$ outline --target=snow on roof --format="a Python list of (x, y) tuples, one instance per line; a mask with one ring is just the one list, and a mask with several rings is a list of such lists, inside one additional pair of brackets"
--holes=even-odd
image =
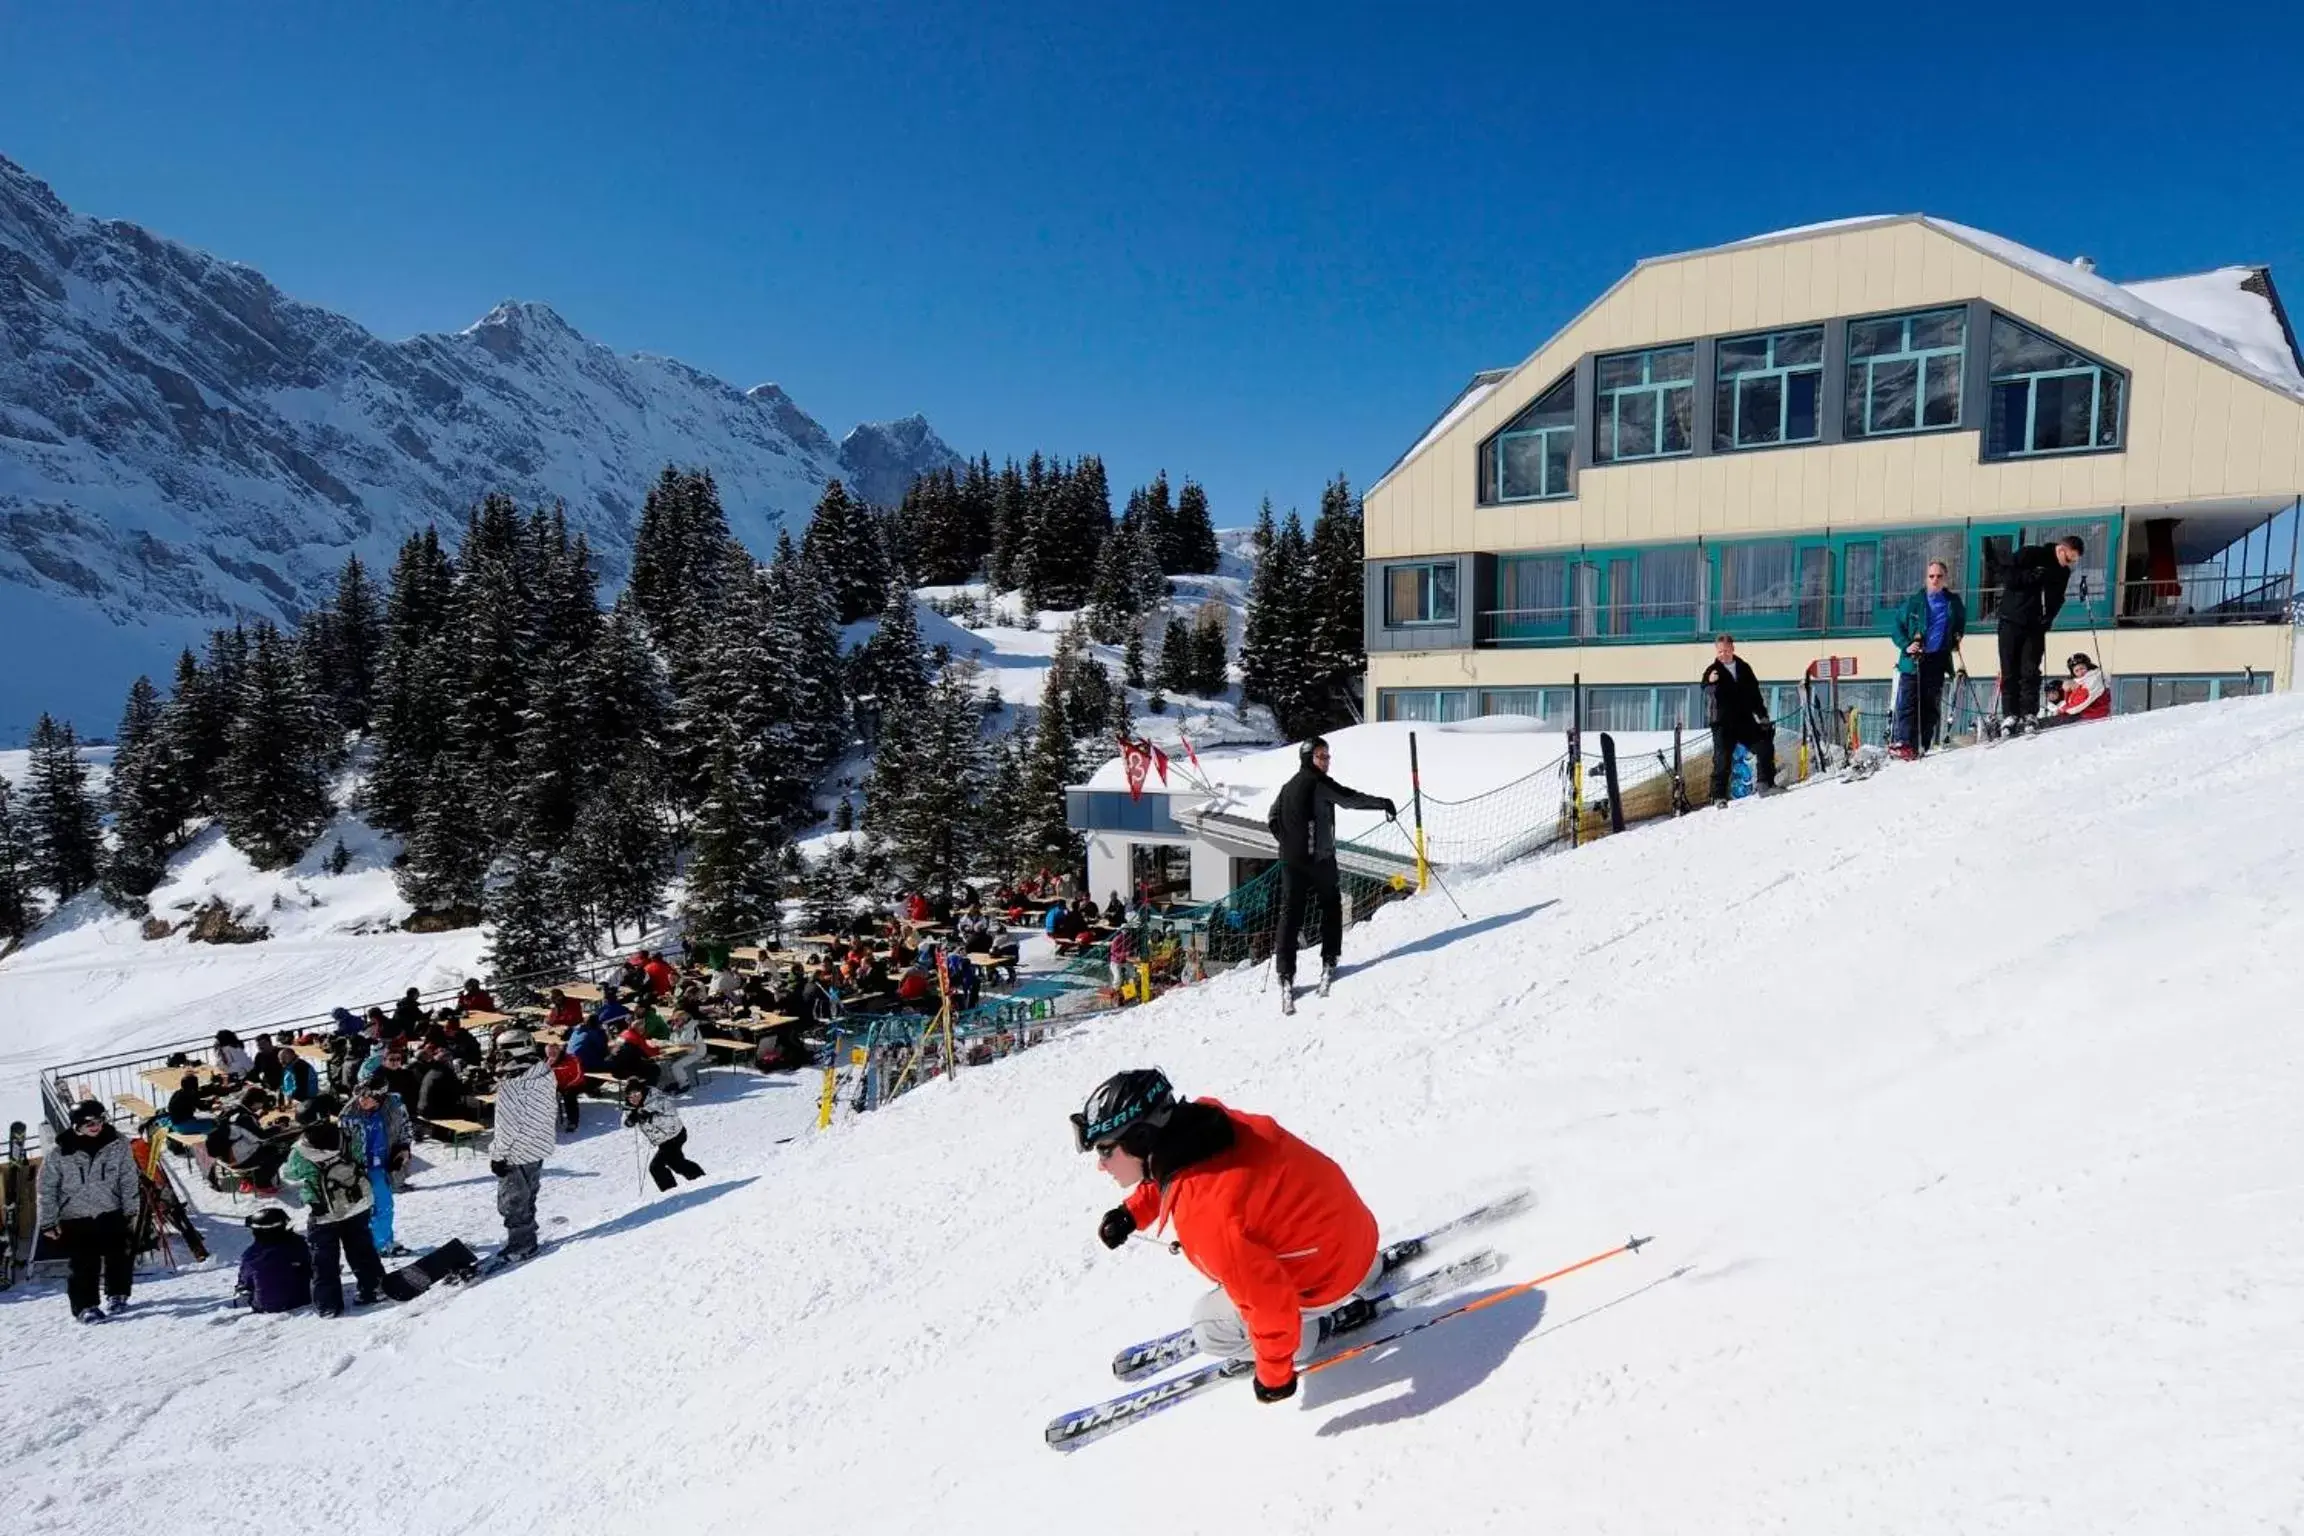
[(2286, 368), (2268, 368), (2234, 338), (2174, 312), (2132, 290), (2072, 264), (2001, 237), (1950, 221), (1925, 217), (1920, 221), (2183, 347), (2196, 352), (2293, 399), (2304, 400), (2304, 381), (2290, 359)]
[(1903, 216), (1888, 214), (1873, 214), (1842, 217), (1793, 226), (1746, 237), (1728, 243), (1732, 246), (1756, 245), (1784, 239), (1797, 238), (1859, 225), (1881, 222), (1891, 222)]
[(2295, 384), (2304, 384), (2304, 373), (2289, 329), (2273, 295), (2268, 270), (2260, 266), (2221, 267), (2212, 271), (2120, 285), (2153, 305), (2228, 339), (2256, 365)]
[(1394, 464), (1393, 468), (1415, 456), (1480, 404), (1514, 369), (1500, 368), (1481, 371), (1473, 377), (1450, 405), (1420, 439)]

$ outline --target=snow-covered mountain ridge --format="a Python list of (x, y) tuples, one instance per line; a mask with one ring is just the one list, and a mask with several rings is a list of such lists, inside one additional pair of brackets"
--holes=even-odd
[(500, 489), (526, 503), (558, 499), (593, 544), (605, 581), (620, 582), (645, 489), (666, 462), (710, 468), (737, 536), (764, 554), (785, 520), (803, 518), (831, 477), (871, 500), (893, 503), (918, 472), (958, 462), (921, 416), (857, 427), (838, 443), (776, 384), (742, 390), (668, 357), (614, 354), (540, 303), (504, 302), (465, 330), (385, 341), (344, 316), (282, 295), (261, 273), (162, 238), (134, 224), (79, 216), (23, 168), (0, 156), (0, 650), (39, 662), (0, 674), (0, 742), (19, 740), (32, 715), (45, 706), (103, 730), (135, 670), (162, 671), (177, 644), (237, 614), (289, 619), (326, 587), (349, 549), (385, 568), (402, 537), (432, 520), (453, 528), (482, 493)]

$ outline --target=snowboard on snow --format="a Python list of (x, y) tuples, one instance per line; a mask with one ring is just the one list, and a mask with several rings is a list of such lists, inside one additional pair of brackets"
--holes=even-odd
[(396, 1302), (410, 1302), (439, 1282), (459, 1284), (477, 1277), (480, 1272), (479, 1259), (462, 1240), (453, 1239), (434, 1248), (420, 1258), (387, 1273), (383, 1282), (383, 1291)]

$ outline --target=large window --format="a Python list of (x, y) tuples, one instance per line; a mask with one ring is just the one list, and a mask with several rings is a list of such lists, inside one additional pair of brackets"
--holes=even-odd
[(1983, 448), (1987, 457), (2009, 457), (2118, 447), (2123, 375), (2045, 336), (1997, 314), (1989, 327), (1989, 411)]
[(1448, 723), (1470, 718), (1473, 696), (1469, 690), (1408, 690), (1386, 689), (1379, 692), (1379, 718), (1383, 720), (1431, 723)]
[(1799, 594), (1799, 563), (1797, 547), (1789, 540), (1724, 546), (1719, 552), (1720, 620), (1732, 626), (1737, 620), (1759, 615), (1790, 614)]
[(1480, 501), (1484, 504), (1565, 497), (1572, 493), (1570, 474), (1574, 430), (1575, 398), (1574, 376), (1572, 372), (1554, 384), (1481, 446)]
[(1947, 587), (1958, 592), (1963, 584), (1965, 529), (1952, 528), (1922, 532), (1885, 535), (1881, 541), (1881, 588), (1885, 604), (1899, 604), (1923, 586), (1928, 563), (1941, 560), (1947, 565)]
[(1957, 427), (1960, 423), (1966, 310), (1954, 308), (1849, 323), (1845, 431), (1851, 437), (1873, 436)]
[(1457, 622), (1457, 565), (1452, 561), (1437, 563), (1387, 566), (1385, 576), (1385, 624), (1388, 628), (1452, 625)]
[(1704, 567), (1700, 550), (1692, 545), (1646, 549), (1639, 554), (1640, 617), (1651, 633), (1694, 629), (1703, 623)]
[(1820, 434), (1823, 333), (1821, 326), (1722, 340), (1716, 347), (1714, 446), (1716, 451), (1816, 440)]
[(1172, 819), (1168, 795), (1148, 792), (1139, 798), (1122, 791), (1095, 791), (1067, 789), (1067, 824), (1076, 831), (1126, 831), (1183, 835), (1185, 830)]
[(1597, 358), (1595, 378), (1595, 461), (1612, 462), (1688, 454), (1693, 450), (1693, 345), (1684, 345)]

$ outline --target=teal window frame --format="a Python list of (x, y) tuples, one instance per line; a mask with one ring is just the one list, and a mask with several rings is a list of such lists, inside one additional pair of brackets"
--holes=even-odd
[[(1851, 440), (1960, 430), (1965, 416), (1966, 361), (1970, 343), (1965, 306), (1953, 306), (1844, 321), (1844, 334), (1847, 344), (1843, 431)], [(1914, 369), (1912, 426), (1877, 426), (1873, 424), (1879, 369), (1909, 365)], [(1929, 385), (1946, 366), (1954, 375), (1953, 420), (1928, 422)], [(1858, 328), (1892, 324), (1902, 327), (1897, 350), (1857, 354)], [(1956, 345), (1915, 344), (1915, 328), (1923, 323), (1955, 317), (1960, 321), (1960, 340)]]
[[(1490, 636), (1495, 643), (1510, 644), (1572, 639), (1576, 635), (1575, 570), (1581, 556), (1577, 551), (1545, 554), (1500, 555), (1496, 562), (1496, 606)], [(1560, 603), (1520, 603), (1523, 564), (1557, 562)], [(1543, 586), (1548, 579), (1540, 573), (1531, 572), (1532, 584)]]
[[(1378, 718), (1383, 721), (1443, 724), (1474, 718), (1472, 712), (1478, 702), (1473, 689), (1381, 689), (1378, 696)], [(1409, 699), (1429, 702), (1431, 713), (1408, 716), (1399, 713), (1401, 702)]]
[[(1384, 624), (1385, 629), (1448, 628), (1458, 625), (1462, 599), (1457, 563), (1452, 560), (1388, 563), (1382, 569)], [(1395, 574), (1408, 571), (1420, 572), (1421, 607), (1425, 617), (1399, 618), (1394, 604)], [(1444, 569), (1450, 574), (1446, 592), (1448, 610), (1444, 615), (1438, 612), (1442, 584), (1436, 574)]]
[[(1977, 590), (1966, 595), (1970, 632), (1991, 627), (1998, 615), (1997, 589), (1985, 590), (1987, 540), (2009, 538), (2009, 551), (2033, 544), (2051, 543), (2068, 533), (2079, 533), (2087, 547), (2080, 568), (2073, 573), (2065, 602), (2050, 630), (2113, 627), (2117, 585), (2107, 574), (2118, 567), (2126, 520), (2121, 514), (2108, 512), (2096, 517), (2053, 521), (1972, 523), (1966, 531), (1965, 558)], [(2079, 596), (2082, 577), (2089, 581), (2085, 602)]]
[[(1817, 325), (1720, 339), (1715, 345), (1715, 379), (1714, 452), (1725, 452), (1820, 442), (1826, 403), (1823, 394), (1823, 325)], [(1774, 385), (1777, 409), (1772, 436), (1748, 435), (1745, 429), (1745, 406), (1753, 388)], [(1803, 379), (1812, 390), (1810, 429), (1805, 436), (1792, 436), (1794, 395)], [(1741, 366), (1731, 361), (1734, 351), (1758, 344), (1763, 350), (1761, 367)]]
[[(1699, 543), (1589, 548), (1566, 552), (1498, 556), (1496, 571), (1496, 606), (1490, 615), (1489, 642), (1504, 645), (1568, 640), (1581, 644), (1608, 644), (1697, 636), (1705, 616), (1709, 575)], [(1651, 557), (1686, 552), (1693, 568), (1683, 584), (1692, 594), (1684, 599), (1658, 600), (1647, 589), (1654, 570)], [(1557, 587), (1561, 601), (1530, 606), (1518, 603), (1530, 585)], [(1523, 582), (1521, 565), (1549, 561), (1559, 569)], [(1687, 606), (1688, 612), (1656, 612), (1666, 602)]]
[[(1733, 540), (1707, 546), (1710, 557), (1713, 625), (1719, 630), (1739, 635), (1780, 636), (1828, 633), (1831, 626), (1835, 565), (1829, 536), (1794, 536)], [(1780, 549), (1790, 558), (1789, 592), (1782, 602), (1760, 607), (1754, 597), (1730, 594), (1730, 564), (1748, 551)], [(1811, 587), (1820, 576), (1820, 586)]]
[[(1575, 374), (1572, 370), (1542, 391), (1532, 402), (1480, 446), (1479, 504), (1506, 505), (1566, 499), (1575, 495)], [(1509, 468), (1524, 444), (1533, 448), (1539, 488), (1532, 492), (1516, 492), (1510, 482)]]
[[(2115, 452), (2124, 448), (2123, 407), (2129, 390), (2126, 372), (2107, 365), (2045, 331), (1994, 311), (1989, 320), (1987, 342), (1987, 406), (1982, 445), (1983, 458), (1994, 461), (2073, 454)], [(2044, 385), (2086, 379), (2089, 396), (2088, 442), (2078, 445), (2038, 446), (2040, 396)], [(2049, 348), (2084, 361), (2054, 368), (2002, 368), (1998, 361), (2000, 335), (2003, 326)], [(2015, 395), (2021, 391), (2021, 430), (2012, 447), (2002, 435)]]
[[(1594, 464), (1612, 464), (1688, 456), (1695, 452), (1694, 413), (1694, 342), (1601, 356), (1595, 360)], [(1644, 451), (1622, 452), (1626, 431), (1626, 408), (1645, 398), (1649, 414), (1648, 445)], [(1634, 362), (1639, 365), (1639, 379), (1612, 386), (1601, 384), (1611, 367)], [(1685, 437), (1681, 447), (1666, 448), (1668, 424), (1685, 417)], [(1678, 377), (1659, 376), (1659, 362), (1668, 359), (1685, 359), (1685, 367)]]

